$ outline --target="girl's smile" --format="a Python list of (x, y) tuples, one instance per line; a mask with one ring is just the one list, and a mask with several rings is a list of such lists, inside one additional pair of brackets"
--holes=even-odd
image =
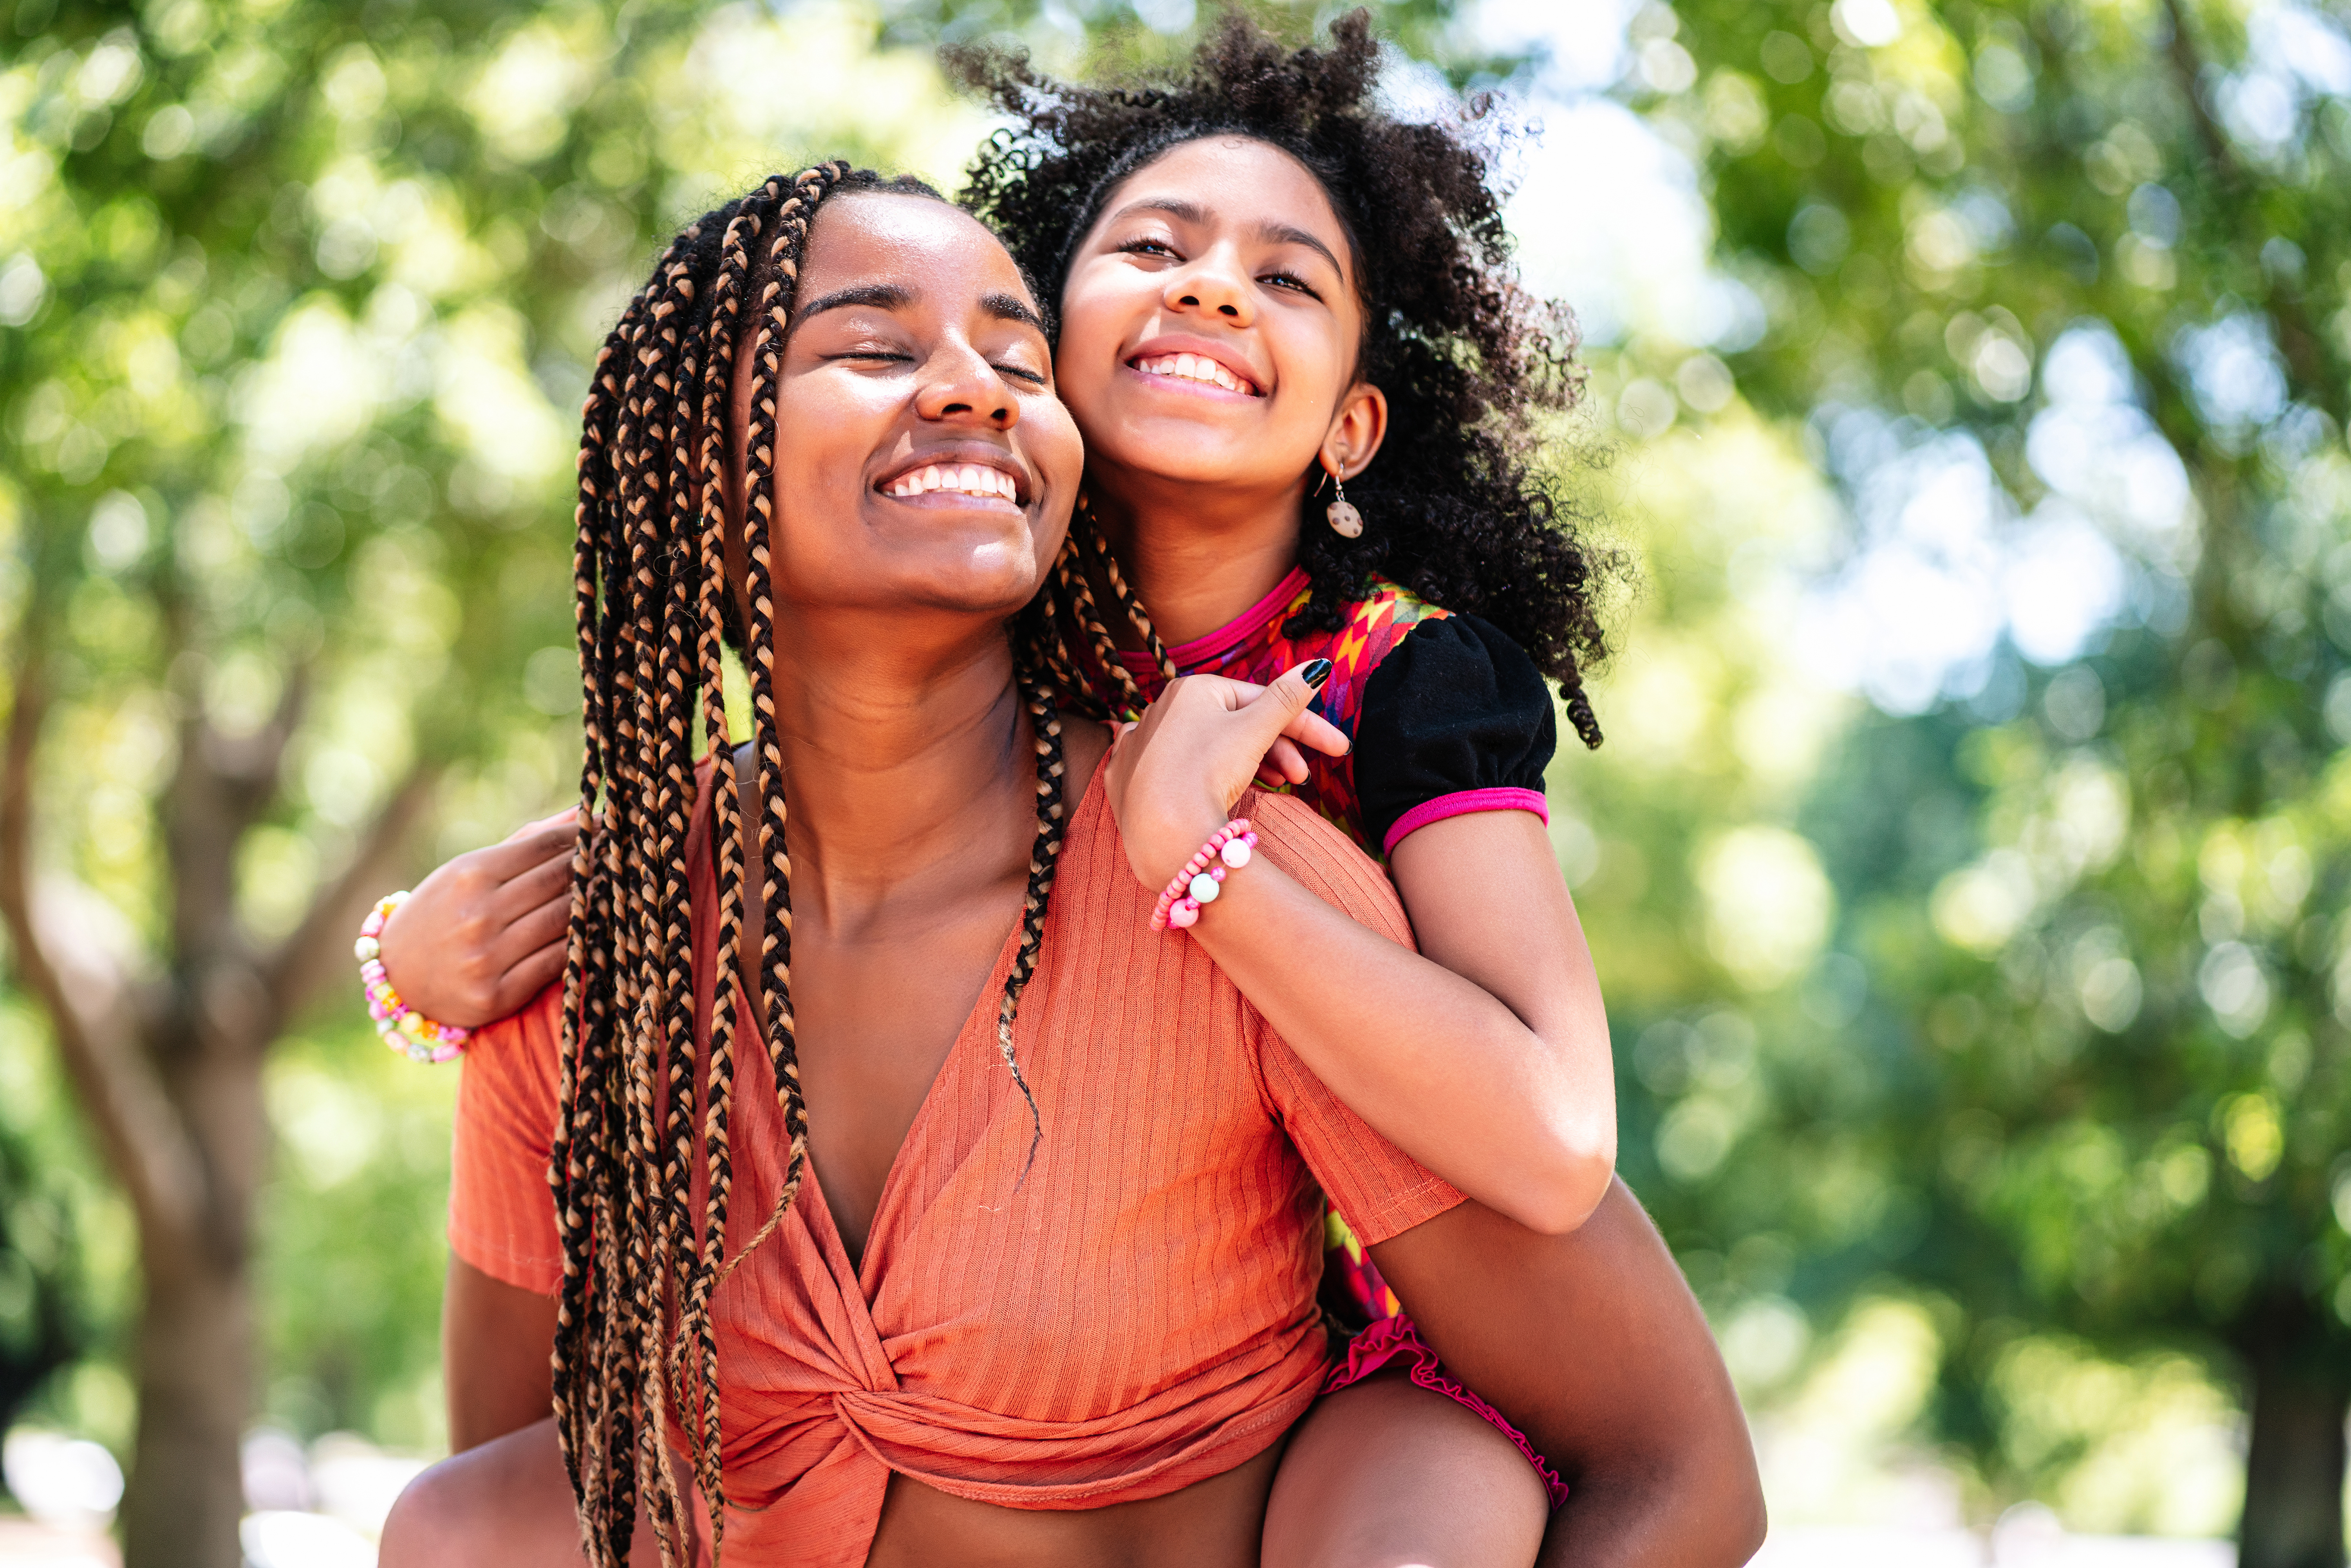
[(1194, 335), (1176, 334), (1159, 336), (1144, 344), (1125, 361), (1129, 369), (1144, 377), (1176, 383), (1165, 390), (1179, 392), (1213, 388), (1228, 394), (1254, 399), (1265, 395), (1259, 389), (1267, 377), (1249, 363), (1249, 357), (1235, 345), (1214, 345)]

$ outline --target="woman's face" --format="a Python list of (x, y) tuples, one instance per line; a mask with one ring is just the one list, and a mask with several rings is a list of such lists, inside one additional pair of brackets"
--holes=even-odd
[[(916, 196), (863, 193), (833, 198), (820, 206), (799, 267), (777, 402), (771, 555), (778, 600), (812, 608), (932, 609), (1007, 615), (1031, 598), (1061, 542), (1083, 464), (1076, 425), (1054, 393), (1048, 343), (1033, 303), (1008, 254), (976, 220), (944, 203)], [(734, 431), (744, 443), (757, 376), (737, 374)]]
[(1062, 329), (1056, 363), (1061, 395), (1076, 417), (1096, 475), (1114, 482), (1121, 471), (1196, 484), (1278, 489), (1295, 486), (1329, 443), (1346, 445), (1346, 473), (1368, 459), (1378, 431), (1348, 429), (1378, 393), (1353, 383), (1364, 324), (1349, 239), (1319, 180), (1290, 153), (1245, 136), (1217, 135), (1178, 145), (1134, 172), (1115, 188), (1075, 250), (1061, 298)]

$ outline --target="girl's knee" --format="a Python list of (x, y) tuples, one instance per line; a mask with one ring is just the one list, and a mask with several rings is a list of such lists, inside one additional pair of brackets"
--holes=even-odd
[(1322, 1399), (1293, 1431), (1269, 1502), (1263, 1552), (1264, 1568), (1397, 1568), (1405, 1563), (1447, 1568), (1513, 1568), (1533, 1563), (1550, 1518), (1549, 1498), (1541, 1480), (1510, 1439), (1476, 1413), (1445, 1396), (1392, 1374), (1373, 1378)]
[(426, 1469), (404, 1489), (387, 1518), (378, 1549), (381, 1568), (576, 1568), (581, 1561), (576, 1514), (551, 1422), (541, 1422), (451, 1457)]
[(383, 1524), (379, 1549), (380, 1568), (462, 1568), (474, 1560), (466, 1543), (479, 1538), (479, 1521), (467, 1521), (473, 1492), (462, 1473), (451, 1473), (457, 1460), (450, 1458), (430, 1468), (413, 1479), (396, 1500)]

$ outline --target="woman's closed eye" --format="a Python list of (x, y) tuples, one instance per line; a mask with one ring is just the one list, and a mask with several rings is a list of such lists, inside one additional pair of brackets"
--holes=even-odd
[[(881, 347), (850, 349), (822, 357), (829, 362), (914, 363), (918, 356), (902, 350)], [(1001, 374), (1040, 388), (1048, 383), (1048, 377), (1044, 373), (1016, 362), (991, 361), (991, 368)]]

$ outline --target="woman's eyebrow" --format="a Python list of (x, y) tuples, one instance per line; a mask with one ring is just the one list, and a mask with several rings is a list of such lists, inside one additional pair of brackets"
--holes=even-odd
[(983, 308), (998, 319), (1014, 321), (1029, 326), (1050, 337), (1043, 320), (1037, 311), (1019, 298), (1007, 293), (992, 292), (983, 297), (980, 302)]
[(857, 306), (865, 306), (893, 311), (904, 308), (915, 302), (915, 291), (895, 285), (879, 283), (851, 286), (823, 296), (799, 308), (798, 315), (802, 321), (834, 308)]

